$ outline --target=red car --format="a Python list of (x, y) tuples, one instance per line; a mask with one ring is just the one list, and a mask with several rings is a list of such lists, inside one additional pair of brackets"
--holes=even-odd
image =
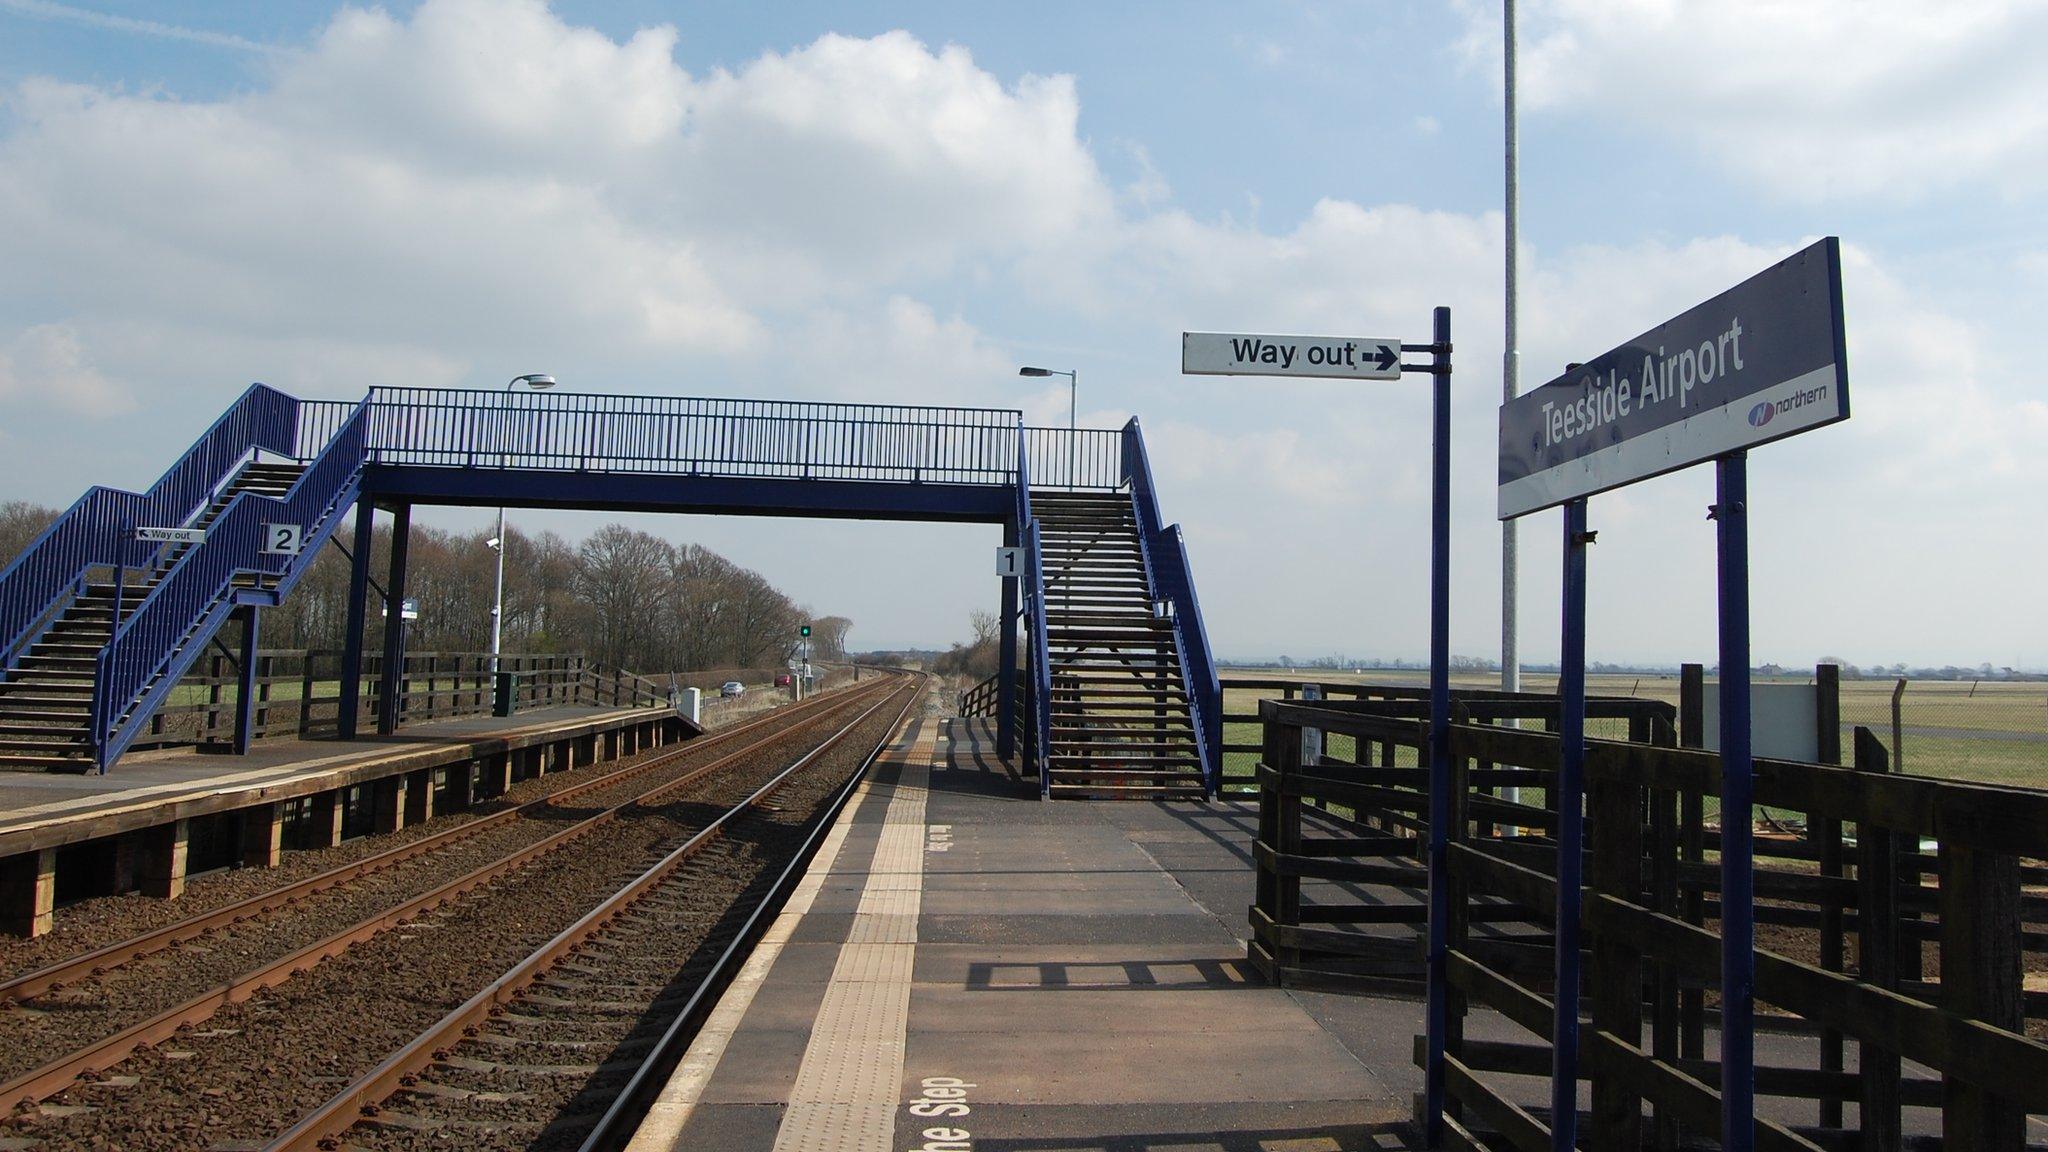
[(793, 682), (793, 675), (785, 673), (777, 676), (774, 681), (774, 686), (779, 687), (784, 687), (791, 686)]

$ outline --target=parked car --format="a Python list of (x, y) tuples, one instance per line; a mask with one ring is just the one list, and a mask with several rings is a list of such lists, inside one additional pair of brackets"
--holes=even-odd
[(788, 687), (792, 685), (793, 681), (793, 676), (787, 673), (776, 675), (774, 682), (774, 687)]
[(726, 681), (721, 687), (720, 696), (726, 698), (737, 698), (743, 695), (745, 687), (740, 681)]

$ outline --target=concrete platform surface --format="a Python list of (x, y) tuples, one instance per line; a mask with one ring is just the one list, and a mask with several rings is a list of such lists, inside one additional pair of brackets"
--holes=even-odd
[(1263, 985), (1243, 960), (1253, 809), (1243, 804), (1039, 802), (1035, 789), (995, 760), (983, 721), (925, 720), (885, 756), (824, 845), (803, 884), (688, 1052), (632, 1146), (635, 1152), (695, 1149), (868, 1152), (911, 1149), (1332, 1152), (1416, 1147), (1405, 1125), (1416, 1080), (1407, 1058), (1420, 1006), (1350, 998), (1331, 1006)]
[(195, 799), (266, 790), (285, 795), (296, 794), (295, 783), (334, 787), (332, 779), (409, 762), (451, 759), (478, 742), (539, 738), (565, 729), (608, 726), (617, 719), (648, 714), (646, 709), (558, 706), (531, 710), (512, 717), (473, 716), (417, 724), (391, 736), (371, 736), (351, 741), (276, 740), (257, 742), (246, 755), (232, 756), (182, 749), (130, 754), (103, 776), (28, 772), (0, 774), (0, 846), (22, 838), (22, 834), (55, 825), (135, 810), (179, 805)]

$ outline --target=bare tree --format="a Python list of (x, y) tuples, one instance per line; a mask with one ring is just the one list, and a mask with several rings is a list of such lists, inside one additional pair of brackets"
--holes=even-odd
[(4, 569), (58, 517), (60, 511), (24, 501), (10, 501), (0, 504), (0, 569)]

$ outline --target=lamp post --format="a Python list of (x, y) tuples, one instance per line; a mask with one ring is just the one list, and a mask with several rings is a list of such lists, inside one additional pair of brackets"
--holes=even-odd
[(1076, 431), (1076, 402), (1078, 381), (1077, 370), (1053, 370), (1040, 367), (1025, 366), (1018, 369), (1021, 377), (1040, 377), (1065, 376), (1070, 380), (1069, 467), (1067, 482), (1069, 487), (1076, 486), (1076, 473), (1075, 455), (1077, 438)]
[[(502, 638), (502, 621), (506, 540), (506, 519), (504, 506), (498, 508), (497, 534), (488, 544), (496, 551), (496, 569), (489, 670), (494, 678), (499, 669)], [(553, 387), (557, 381), (549, 374), (525, 374), (508, 381), (505, 391), (507, 407), (512, 393), (520, 384), (538, 392)], [(505, 463), (505, 454), (501, 452), (501, 469)]]

